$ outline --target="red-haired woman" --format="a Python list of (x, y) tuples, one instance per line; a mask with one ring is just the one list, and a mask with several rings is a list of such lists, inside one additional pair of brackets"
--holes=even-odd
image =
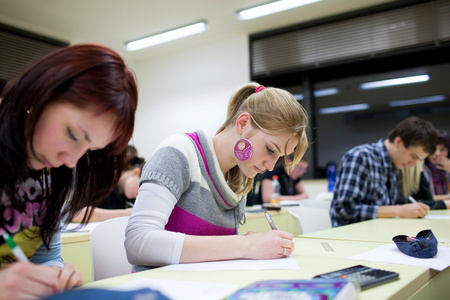
[[(127, 146), (132, 135), (137, 104), (137, 89), (134, 75), (117, 53), (106, 47), (94, 44), (79, 44), (60, 49), (39, 60), (25, 71), (20, 77), (8, 83), (2, 91), (0, 109), (0, 235), (7, 234), (17, 243), (31, 263), (19, 261), (0, 237), (0, 298), (38, 298), (82, 284), (82, 275), (70, 264), (64, 264), (61, 257), (60, 223), (63, 217), (70, 219), (83, 207), (97, 204), (115, 187), (125, 165)], [(89, 220), (86, 214), (84, 222)]]

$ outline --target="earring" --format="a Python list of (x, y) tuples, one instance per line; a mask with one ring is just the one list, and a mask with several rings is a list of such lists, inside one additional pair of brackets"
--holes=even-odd
[(252, 145), (248, 139), (242, 138), (241, 139), (237, 141), (234, 147), (234, 153), (236, 158), (241, 161), (244, 161), (248, 159), (252, 156)]

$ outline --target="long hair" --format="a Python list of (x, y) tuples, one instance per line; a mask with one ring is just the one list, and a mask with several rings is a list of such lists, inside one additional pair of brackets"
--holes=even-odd
[[(95, 44), (79, 44), (60, 49), (39, 60), (31, 66), (18, 78), (9, 82), (4, 88), (1, 96), (0, 111), (0, 189), (11, 201), (11, 205), (16, 209), (22, 209), (19, 198), (15, 191), (15, 184), (30, 175), (30, 170), (28, 166), (27, 142), (31, 144), (36, 125), (43, 111), (49, 104), (59, 101), (67, 101), (81, 108), (94, 107), (97, 114), (112, 112), (116, 114), (117, 118), (113, 128), (116, 138), (104, 150), (88, 151), (79, 160), (75, 168), (71, 169), (65, 166), (51, 169), (51, 194), (49, 186), (45, 187), (49, 197), (47, 203), (47, 212), (40, 229), (40, 235), (47, 246), (63, 215), (71, 219), (76, 212), (87, 205), (95, 205), (115, 187), (125, 165), (127, 145), (133, 133), (138, 93), (134, 75), (119, 55), (109, 48)], [(89, 215), (84, 215), (83, 224), (88, 220)]]
[(400, 179), (401, 184), (400, 188), (401, 192), (405, 198), (407, 198), (412, 195), (416, 193), (419, 189), (420, 185), (420, 179), (422, 171), (422, 162), (418, 160), (415, 166), (409, 166), (400, 169), (401, 177), (401, 181)]
[[(288, 162), (287, 157), (284, 158), (285, 162), (289, 169), (300, 161), (307, 149), (308, 145), (306, 130), (308, 123), (308, 117), (306, 111), (290, 93), (282, 89), (272, 87), (268, 87), (256, 93), (255, 90), (260, 84), (253, 82), (243, 86), (233, 94), (230, 100), (227, 112), (227, 118), (223, 125), (219, 128), (218, 133), (235, 124), (237, 118), (241, 113), (246, 112), (251, 115), (252, 126), (258, 128), (271, 135), (282, 134), (286, 133), (290, 134), (284, 150), (287, 154), (287, 146), (292, 139), (297, 139), (298, 143), (295, 149), (292, 161)], [(232, 190), (239, 195), (243, 195), (249, 192), (253, 185), (253, 178), (246, 177), (240, 170), (237, 165), (229, 171), (229, 184)]]

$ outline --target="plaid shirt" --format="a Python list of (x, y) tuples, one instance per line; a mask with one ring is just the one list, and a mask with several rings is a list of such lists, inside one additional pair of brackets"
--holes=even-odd
[(379, 206), (394, 205), (398, 193), (396, 172), (397, 170), (390, 160), (389, 155), (382, 139), (376, 143), (357, 146), (347, 152), (343, 157), (340, 164), (332, 202), (330, 212), (333, 227), (344, 225), (376, 218)]

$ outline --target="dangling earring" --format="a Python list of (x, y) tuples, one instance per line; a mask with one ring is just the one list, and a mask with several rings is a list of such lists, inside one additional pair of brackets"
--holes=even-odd
[(252, 145), (248, 139), (242, 138), (241, 139), (237, 141), (234, 147), (234, 153), (236, 158), (241, 161), (244, 161), (248, 159), (252, 156)]
[(27, 106), (25, 109), (25, 110), (27, 114), (31, 114), (31, 113), (33, 109), (31, 106)]

